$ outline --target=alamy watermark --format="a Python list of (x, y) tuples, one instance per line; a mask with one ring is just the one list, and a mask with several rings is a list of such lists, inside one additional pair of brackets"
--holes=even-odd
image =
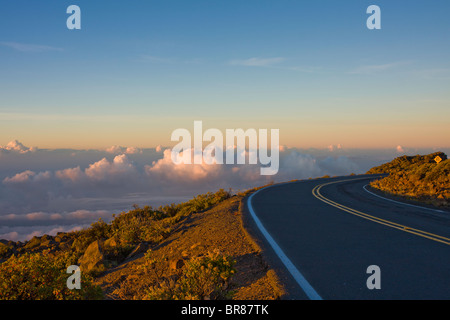
[(366, 282), (366, 285), (369, 290), (377, 289), (381, 289), (381, 270), (379, 266), (375, 265), (369, 265), (365, 273), (370, 274)]
[[(260, 175), (275, 175), (279, 169), (279, 129), (270, 129), (270, 148), (268, 148), (268, 129), (248, 129), (245, 131), (242, 129), (226, 129), (225, 135), (219, 129), (211, 128), (203, 132), (203, 125), (202, 121), (194, 121), (194, 125), (193, 138), (190, 131), (186, 129), (180, 128), (173, 131), (171, 137), (171, 141), (178, 141), (179, 143), (173, 147), (171, 157), (174, 164), (204, 164), (208, 165), (217, 164), (245, 164), (248, 157), (248, 164), (261, 164)], [(204, 149), (203, 142), (210, 142)]]
[(67, 288), (70, 290), (76, 289), (79, 290), (81, 289), (81, 271), (79, 266), (76, 265), (72, 265), (68, 267), (66, 272), (72, 275), (68, 277), (68, 278), (66, 282)]
[[(67, 29), (72, 30), (81, 30), (81, 10), (79, 6), (75, 5), (70, 5), (65, 12), (70, 15), (66, 21)], [(371, 5), (367, 8), (366, 13), (371, 15), (366, 21), (366, 25), (369, 30), (377, 30), (381, 29), (381, 10), (379, 6), (375, 5)]]

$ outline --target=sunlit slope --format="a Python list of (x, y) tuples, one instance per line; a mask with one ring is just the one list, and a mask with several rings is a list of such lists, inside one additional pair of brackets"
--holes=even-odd
[(368, 174), (383, 173), (388, 173), (390, 176), (372, 182), (371, 186), (382, 191), (392, 194), (406, 197), (410, 199), (428, 203), (438, 206), (449, 206), (450, 192), (450, 161), (444, 153), (440, 152), (436, 152), (428, 155), (402, 156), (380, 166), (373, 168), (367, 172)]

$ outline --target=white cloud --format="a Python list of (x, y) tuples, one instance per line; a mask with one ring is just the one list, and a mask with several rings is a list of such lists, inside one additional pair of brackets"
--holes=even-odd
[(126, 148), (121, 146), (115, 146), (117, 145), (113, 146), (112, 146), (106, 149), (106, 152), (113, 154), (114, 154), (125, 153), (123, 152), (127, 149)]
[(284, 145), (280, 145), (279, 147), (279, 151), (282, 152), (284, 152), (288, 150), (288, 146)]
[(116, 146), (112, 146), (108, 148), (107, 147), (106, 152), (113, 154), (134, 154), (143, 153), (142, 149), (134, 147), (128, 147)]
[(50, 46), (45, 45), (29, 44), (13, 42), (0, 42), (0, 45), (8, 47), (16, 50), (22, 52), (33, 52), (37, 53), (46, 52), (56, 51), (60, 52), (64, 50), (61, 48)]
[[(35, 236), (41, 236), (45, 234), (49, 235), (54, 236), (59, 232), (68, 232), (80, 230), (85, 227), (89, 227), (90, 224), (79, 225), (77, 224), (75, 225), (68, 225), (62, 226), (58, 225), (42, 226), (37, 227), (29, 226), (10, 227), (4, 226), (0, 227), (0, 239), (5, 239), (13, 241), (25, 241), (29, 240)], [(15, 231), (11, 231), (12, 228)]]
[(396, 148), (396, 151), (399, 153), (404, 153), (405, 152), (404, 148), (400, 145), (399, 144)]
[(25, 171), (20, 173), (18, 173), (12, 177), (8, 177), (4, 178), (3, 183), (6, 184), (21, 184), (26, 183), (31, 181), (41, 183), (47, 180), (51, 179), (52, 174), (48, 171), (36, 173), (32, 171), (28, 170)]
[(323, 69), (322, 67), (314, 66), (298, 66), (296, 67), (288, 67), (287, 69), (289, 70), (296, 71), (304, 73), (316, 73), (322, 70)]
[(126, 151), (125, 149), (125, 154), (135, 154), (142, 153), (142, 150), (140, 148), (132, 147), (127, 147)]
[(281, 63), (281, 62), (285, 61), (285, 58), (281, 57), (267, 58), (254, 57), (252, 58), (240, 60), (233, 60), (228, 63), (231, 65), (248, 66), (265, 67), (270, 66)]
[(20, 237), (19, 233), (17, 231), (13, 231), (11, 232), (0, 234), (0, 239), (4, 239), (14, 241), (24, 240), (24, 238)]
[(16, 140), (12, 140), (14, 141), (10, 141), (6, 146), (0, 146), (0, 151), (12, 152), (21, 153), (25, 153), (32, 152), (37, 150), (37, 148), (33, 147), (30, 148), (25, 146), (20, 142)]
[(51, 218), (49, 213), (39, 212), (33, 212), (35, 213), (30, 213), (26, 214), (26, 219), (29, 220), (42, 220)]
[[(148, 176), (155, 177), (159, 180), (171, 181), (175, 182), (176, 181), (192, 182), (202, 180), (212, 176), (216, 176), (223, 166), (219, 165), (209, 165), (204, 163), (200, 164), (181, 164), (175, 165), (172, 160), (172, 153), (170, 148), (163, 151), (163, 158), (153, 162), (153, 165), (145, 165), (145, 171)], [(185, 151), (191, 155), (193, 154), (193, 149)], [(183, 159), (183, 151), (178, 156)]]
[(56, 213), (42, 212), (33, 212), (22, 214), (18, 214), (0, 215), (0, 222), (1, 220), (3, 225), (7, 222), (27, 222), (32, 221), (47, 222), (54, 223), (54, 221), (62, 222), (67, 221), (71, 222), (75, 221), (82, 222), (88, 222), (100, 218), (104, 219), (108, 221), (111, 219), (113, 212), (108, 210), (92, 210), (80, 209), (75, 211)]
[(129, 174), (135, 173), (135, 168), (124, 153), (115, 157), (111, 163), (105, 158), (95, 163), (90, 165), (85, 171), (87, 177), (93, 180), (109, 180), (110, 177), (125, 176)]
[(60, 179), (64, 181), (65, 180), (71, 180), (69, 181), (74, 182), (81, 181), (83, 178), (83, 173), (79, 166), (78, 167), (65, 169), (56, 171), (55, 176)]
[[(38, 152), (24, 153), (9, 150), (4, 156), (0, 168), (0, 215), (0, 238), (24, 238), (36, 231), (43, 232), (73, 228), (92, 223), (100, 217), (109, 218), (111, 214), (130, 209), (133, 203), (156, 206), (167, 203), (177, 202), (204, 192), (214, 191), (220, 188), (241, 190), (265, 184), (272, 180), (276, 182), (322, 176), (326, 174), (331, 176), (366, 172), (360, 167), (361, 156), (353, 158), (343, 155), (349, 152), (343, 149), (338, 153), (340, 157), (331, 157), (328, 149), (323, 149), (313, 153), (285, 147), (280, 148), (280, 170), (276, 176), (260, 176), (260, 165), (209, 165), (205, 163), (194, 165), (175, 165), (171, 158), (171, 149), (162, 147), (142, 149), (142, 153), (133, 152), (125, 154), (128, 148), (106, 150), (75, 151), (71, 150), (60, 151), (39, 149)], [(8, 147), (12, 149), (21, 150), (19, 143)], [(332, 150), (338, 150), (341, 146), (333, 145)], [(369, 160), (373, 162), (378, 160), (371, 155)], [(384, 160), (390, 157), (376, 154)], [(395, 155), (395, 149), (391, 148), (389, 152)]]
[(383, 64), (369, 65), (367, 65), (361, 66), (349, 72), (352, 74), (363, 74), (370, 75), (397, 68), (401, 66), (407, 65), (411, 63), (411, 61), (401, 61), (397, 62)]
[(172, 58), (159, 57), (150, 55), (141, 55), (141, 59), (146, 62), (155, 63), (171, 64), (176, 62), (176, 60)]
[(339, 145), (330, 145), (326, 148), (331, 152), (333, 152), (333, 151), (342, 149), (342, 148), (341, 144), (337, 144)]
[(18, 173), (12, 177), (6, 177), (3, 181), (4, 184), (15, 183), (23, 183), (31, 180), (36, 174), (35, 172), (28, 170), (20, 173)]

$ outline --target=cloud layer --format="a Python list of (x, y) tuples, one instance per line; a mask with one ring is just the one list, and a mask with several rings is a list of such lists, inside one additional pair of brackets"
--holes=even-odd
[(331, 145), (320, 150), (300, 150), (283, 146), (280, 150), (280, 168), (278, 174), (273, 176), (260, 176), (260, 165), (225, 165), (211, 164), (175, 165), (172, 161), (171, 149), (160, 146), (155, 148), (141, 149), (130, 147), (113, 146), (105, 150), (48, 150), (28, 147), (17, 141), (13, 141), (0, 148), (0, 238), (15, 240), (24, 240), (39, 234), (73, 230), (87, 226), (100, 217), (107, 221), (114, 213), (129, 210), (133, 204), (157, 206), (170, 203), (184, 201), (198, 194), (223, 188), (237, 191), (262, 185), (272, 181), (277, 182), (323, 176), (347, 175), (351, 173), (363, 173), (370, 168), (409, 150), (404, 147), (393, 148), (384, 153), (376, 152), (371, 153), (355, 150), (349, 152), (339, 145)]

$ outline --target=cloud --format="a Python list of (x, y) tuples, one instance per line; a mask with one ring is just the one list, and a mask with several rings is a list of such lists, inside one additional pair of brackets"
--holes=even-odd
[(346, 156), (339, 156), (337, 157), (327, 157), (319, 161), (319, 166), (321, 170), (321, 174), (327, 174), (331, 176), (336, 176), (347, 175), (351, 173), (360, 173), (361, 171), (360, 166)]
[(35, 172), (28, 170), (20, 173), (18, 173), (12, 177), (6, 177), (3, 181), (3, 183), (7, 184), (14, 183), (21, 183), (26, 182), (32, 180), (30, 179), (36, 175), (36, 173)]
[(5, 240), (15, 241), (24, 240), (24, 238), (20, 237), (18, 232), (16, 231), (11, 231), (11, 232), (0, 234), (0, 239), (7, 239)]
[(361, 74), (370, 75), (394, 69), (404, 65), (407, 65), (411, 63), (411, 61), (398, 61), (400, 62), (388, 63), (386, 64), (368, 65), (361, 66), (349, 72), (351, 74)]
[[(355, 163), (346, 156), (334, 157), (328, 157), (321, 159), (311, 155), (301, 153), (293, 149), (283, 148), (280, 152), (280, 165), (279, 174), (272, 176), (260, 176), (260, 166), (247, 164), (243, 165), (220, 165), (216, 164), (210, 158), (211, 165), (204, 162), (200, 164), (174, 164), (172, 160), (171, 149), (166, 149), (162, 159), (154, 161), (152, 165), (145, 165), (145, 173), (154, 181), (158, 181), (169, 184), (177, 184), (182, 182), (184, 186), (199, 186), (206, 183), (212, 186), (215, 182), (218, 186), (221, 184), (239, 188), (263, 184), (271, 180), (282, 181), (294, 179), (301, 179), (322, 176), (326, 174), (333, 175), (343, 175), (362, 170)], [(186, 151), (193, 155), (193, 149)], [(180, 153), (180, 158), (184, 155)]]
[(296, 71), (304, 73), (316, 73), (322, 70), (324, 68), (317, 66), (299, 66), (295, 67), (291, 67), (285, 68), (289, 70)]
[(10, 141), (6, 146), (0, 146), (0, 152), (2, 151), (9, 152), (24, 153), (33, 152), (37, 150), (37, 148), (33, 147), (30, 148), (25, 146), (20, 142), (16, 140), (12, 140), (14, 141)]
[(140, 55), (139, 61), (146, 62), (156, 64), (184, 64), (197, 65), (203, 63), (204, 60), (200, 58), (185, 59), (185, 60), (181, 59), (165, 57), (162, 57), (150, 55)]
[(167, 58), (154, 56), (148, 55), (141, 55), (141, 59), (146, 62), (155, 63), (171, 64), (176, 62), (177, 61), (172, 58)]
[[(145, 165), (145, 171), (148, 176), (157, 178), (158, 181), (187, 182), (195, 182), (209, 178), (218, 176), (223, 167), (222, 165), (209, 165), (204, 163), (200, 164), (174, 164), (172, 160), (172, 152), (170, 148), (163, 151), (163, 158), (157, 161), (154, 161), (152, 165)], [(191, 149), (180, 153), (179, 157), (182, 158), (184, 153), (193, 154), (193, 149)]]
[(112, 146), (108, 148), (107, 147), (106, 152), (114, 154), (131, 154), (142, 153), (142, 149), (134, 147), (126, 147), (116, 146)]
[(0, 216), (0, 239), (5, 239), (15, 241), (23, 241), (28, 240), (35, 236), (41, 236), (44, 234), (55, 235), (59, 232), (68, 232), (82, 229), (90, 226), (92, 222), (96, 221), (100, 218), (107, 222), (112, 221), (114, 211), (102, 210), (76, 210), (74, 211), (58, 213), (36, 212), (32, 212), (24, 214), (13, 214)]
[(333, 152), (333, 151), (342, 149), (342, 148), (341, 144), (337, 144), (339, 145), (330, 145), (326, 148), (331, 152)]
[(281, 63), (282, 62), (286, 60), (283, 57), (267, 58), (254, 57), (252, 58), (241, 60), (233, 60), (229, 62), (230, 65), (245, 66), (262, 67), (266, 67)]
[(55, 176), (59, 179), (64, 180), (62, 181), (68, 180), (72, 182), (77, 182), (82, 180), (83, 178), (83, 173), (79, 166), (74, 168), (69, 168), (61, 170), (59, 170), (55, 172)]
[(31, 52), (38, 53), (56, 51), (58, 52), (65, 51), (61, 48), (44, 45), (30, 44), (29, 44), (13, 42), (0, 42), (0, 45), (8, 47), (21, 52)]
[[(23, 213), (33, 211), (42, 211), (49, 212), (49, 210), (62, 211), (75, 210), (87, 204), (90, 210), (93, 206), (101, 206), (101, 204), (95, 203), (88, 204), (88, 201), (79, 199), (87, 199), (104, 198), (106, 202), (103, 206), (111, 207), (111, 203), (115, 203), (116, 199), (125, 196), (129, 193), (134, 193), (146, 190), (145, 186), (149, 187), (146, 176), (139, 173), (135, 164), (124, 154), (116, 156), (111, 161), (105, 158), (90, 164), (83, 170), (80, 166), (52, 171), (38, 171), (26, 170), (4, 178), (0, 192), (0, 214), (15, 213)], [(119, 207), (123, 208), (125, 204), (121, 203)]]
[(107, 147), (106, 152), (114, 154), (123, 153), (126, 149), (125, 147), (117, 146), (112, 146), (108, 148)]
[(80, 166), (59, 170), (55, 172), (55, 177), (65, 184), (68, 187), (72, 187), (83, 186), (83, 188), (89, 187), (94, 189), (100, 187), (104, 188), (105, 184), (109, 188), (122, 185), (135, 184), (138, 177), (138, 173), (135, 165), (130, 160), (126, 154), (122, 154), (114, 157), (114, 158), (111, 162), (105, 157), (98, 161), (88, 165), (86, 169), (82, 170)]
[(112, 146), (108, 148), (107, 147), (106, 152), (113, 154), (135, 154), (144, 152), (140, 149), (135, 147), (128, 147), (116, 146)]
[(41, 172), (37, 174), (35, 172), (28, 170), (25, 171), (20, 173), (18, 173), (12, 177), (8, 177), (4, 178), (3, 183), (6, 184), (18, 184), (25, 183), (30, 181), (39, 182), (43, 182), (50, 179), (52, 174), (49, 171)]
[(111, 162), (104, 158), (99, 161), (95, 163), (90, 165), (85, 171), (85, 175), (90, 179), (95, 181), (106, 180), (110, 181), (118, 177), (125, 177), (131, 174), (134, 174), (136, 170), (125, 154), (123, 154), (115, 157), (112, 162)]
[[(50, 188), (49, 193), (54, 198), (75, 195), (79, 196), (93, 194), (113, 194), (113, 189), (117, 192), (125, 193), (138, 192), (144, 190), (156, 190), (160, 185), (172, 186), (174, 190), (180, 190), (179, 184), (183, 183), (182, 188), (193, 191), (197, 187), (202, 187), (205, 183), (219, 187), (222, 184), (241, 187), (265, 182), (268, 179), (289, 179), (292, 174), (302, 178), (313, 177), (325, 174), (345, 174), (347, 170), (352, 170), (356, 168), (347, 157), (343, 157), (321, 160), (311, 155), (299, 153), (294, 149), (284, 147), (280, 149), (280, 170), (278, 175), (265, 177), (260, 175), (260, 165), (216, 164), (213, 156), (208, 154), (206, 161), (199, 155), (194, 155), (201, 158), (201, 164), (174, 164), (171, 149), (165, 149), (161, 158), (153, 161), (149, 164), (137, 164), (131, 161), (126, 154), (117, 155), (111, 161), (105, 157), (90, 164), (84, 170), (79, 166), (53, 171), (35, 171), (27, 170), (3, 179), (3, 185), (20, 188), (30, 196), (32, 189), (36, 189), (36, 194), (42, 197), (43, 186)], [(249, 151), (242, 150), (247, 160), (249, 156)], [(330, 150), (341, 149), (341, 145), (333, 146)], [(193, 155), (193, 148), (184, 152)], [(178, 156), (183, 157), (183, 152)]]
[(289, 179), (302, 179), (312, 177), (316, 177), (322, 175), (322, 171), (319, 166), (317, 160), (314, 156), (300, 153), (296, 151), (292, 151), (280, 160), (280, 171), (279, 175), (284, 177), (288, 176), (292, 178)]
[[(381, 164), (382, 160), (390, 159), (397, 154), (393, 148), (383, 153), (358, 153), (354, 156), (349, 156), (350, 150), (340, 149), (338, 145), (318, 150), (301, 150), (284, 146), (280, 148), (279, 172), (273, 176), (260, 176), (260, 165), (222, 165), (214, 164), (214, 158), (210, 155), (211, 165), (206, 163), (187, 165), (183, 164), (175, 165), (172, 161), (172, 152), (170, 148), (158, 148), (140, 149), (142, 153), (131, 152), (126, 154), (128, 147), (116, 147), (105, 150), (53, 150), (39, 149), (35, 152), (20, 153), (27, 147), (22, 148), (18, 142), (10, 145), (2, 158), (0, 171), (0, 238), (23, 239), (33, 234), (40, 234), (56, 230), (65, 230), (86, 226), (102, 217), (106, 221), (112, 214), (131, 209), (133, 204), (158, 206), (162, 204), (184, 201), (198, 194), (216, 190), (220, 188), (238, 190), (242, 190), (263, 185), (271, 181), (278, 182), (324, 176), (346, 175), (352, 173), (363, 173), (373, 166)], [(330, 153), (330, 150), (340, 150), (339, 153)], [(193, 150), (187, 151), (192, 154)]]
[(127, 154), (133, 154), (142, 153), (142, 150), (138, 148), (134, 147), (127, 147), (127, 148), (124, 153)]
[(405, 152), (404, 148), (400, 145), (399, 144), (396, 148), (396, 151), (399, 153), (404, 153)]
[(45, 234), (49, 235), (54, 236), (59, 232), (68, 232), (80, 230), (86, 227), (90, 227), (90, 224), (81, 225), (75, 224), (77, 225), (69, 225), (63, 226), (59, 225), (41, 226), (37, 227), (33, 226), (21, 226), (12, 228), (7, 226), (0, 226), (0, 239), (5, 239), (13, 241), (27, 241), (36, 236), (41, 236)]

